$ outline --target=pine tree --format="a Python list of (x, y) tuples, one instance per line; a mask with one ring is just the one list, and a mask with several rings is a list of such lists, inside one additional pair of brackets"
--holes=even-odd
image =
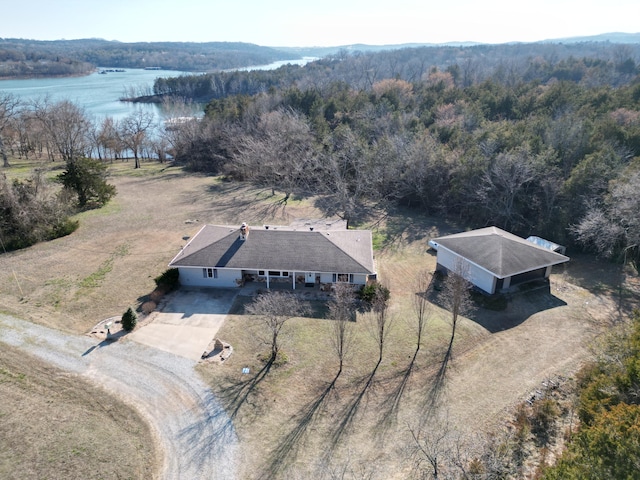
[(129, 332), (133, 330), (137, 323), (137, 316), (130, 306), (122, 316), (121, 321), (122, 327), (125, 331)]

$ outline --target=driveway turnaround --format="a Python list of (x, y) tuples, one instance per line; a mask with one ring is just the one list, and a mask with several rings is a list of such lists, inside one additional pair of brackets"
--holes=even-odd
[(127, 337), (137, 342), (192, 360), (199, 360), (223, 324), (237, 294), (240, 289), (195, 289), (181, 288), (171, 294), (161, 311), (154, 313), (152, 321), (131, 333)]

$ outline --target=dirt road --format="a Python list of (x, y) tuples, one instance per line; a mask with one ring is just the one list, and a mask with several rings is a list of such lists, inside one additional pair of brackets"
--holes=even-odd
[(98, 343), (93, 338), (71, 335), (0, 314), (0, 341), (20, 348), (55, 366), (93, 381), (137, 408), (151, 425), (163, 454), (163, 463), (159, 477), (167, 479), (188, 478), (231, 479), (236, 477), (237, 438), (227, 415), (194, 370), (195, 362), (126, 340), (109, 343)]

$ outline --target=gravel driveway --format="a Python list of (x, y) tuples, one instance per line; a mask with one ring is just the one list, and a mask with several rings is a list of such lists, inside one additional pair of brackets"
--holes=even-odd
[(117, 342), (97, 344), (96, 340), (88, 337), (71, 335), (0, 314), (0, 341), (20, 348), (59, 368), (82, 376), (100, 385), (137, 408), (149, 421), (163, 451), (164, 462), (160, 478), (171, 479), (222, 478), (231, 479), (236, 477), (236, 465), (237, 437), (228, 417), (208, 388), (200, 379), (194, 369), (194, 361), (167, 353), (124, 339)]

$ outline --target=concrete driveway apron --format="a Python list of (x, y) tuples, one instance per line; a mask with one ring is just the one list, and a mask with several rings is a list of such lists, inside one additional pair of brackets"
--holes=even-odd
[(210, 342), (214, 339), (225, 320), (239, 289), (191, 289), (181, 288), (169, 297), (161, 311), (155, 313), (152, 321), (131, 333), (128, 337), (136, 342), (194, 360), (200, 359)]

